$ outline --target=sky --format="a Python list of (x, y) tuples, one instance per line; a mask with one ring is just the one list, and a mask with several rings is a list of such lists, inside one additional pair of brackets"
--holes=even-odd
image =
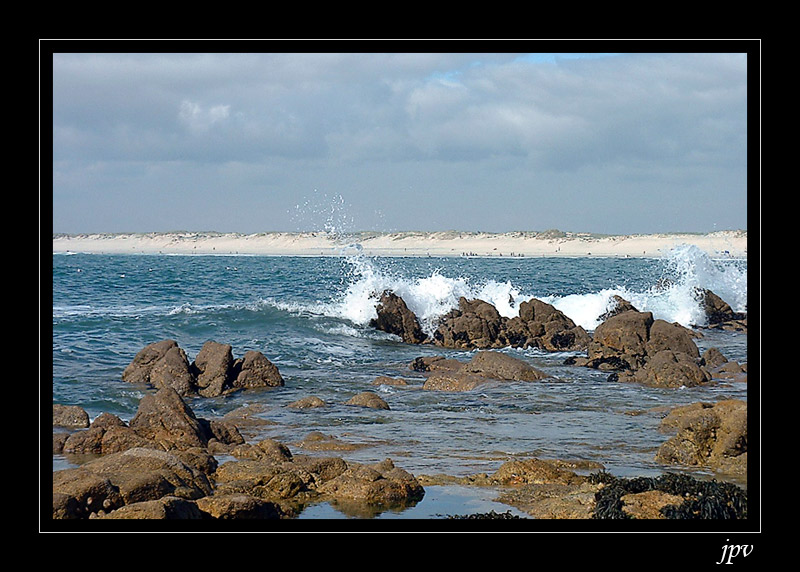
[[(410, 41), (407, 52), (332, 51), (338, 43), (324, 43), (325, 52), (288, 52), (282, 44), (263, 43), (264, 53), (150, 53), (146, 41), (139, 52), (110, 51), (104, 42), (72, 51), (69, 41), (46, 54), (41, 70), (42, 123), (47, 126), (52, 71), (52, 224), (54, 233), (206, 231), (245, 233), (319, 231), (473, 231), (494, 232), (558, 230), (610, 234), (701, 232), (748, 228), (748, 175), (748, 53), (685, 52), (679, 42), (675, 53), (611, 53), (601, 41), (597, 53), (427, 53)], [(49, 200), (47, 178), (42, 178), (41, 201)]]

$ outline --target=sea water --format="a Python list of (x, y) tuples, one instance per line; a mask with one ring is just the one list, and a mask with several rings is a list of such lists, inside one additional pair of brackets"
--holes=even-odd
[[(710, 257), (695, 247), (679, 247), (661, 258), (544, 258), (522, 257), (449, 258), (369, 258), (355, 248), (325, 257), (53, 254), (52, 403), (81, 406), (93, 418), (106, 411), (129, 421), (149, 388), (122, 382), (121, 373), (143, 346), (164, 339), (175, 339), (192, 361), (207, 340), (231, 344), (235, 358), (257, 349), (277, 365), (286, 382), (283, 388), (243, 391), (227, 397), (186, 399), (198, 417), (215, 418), (248, 404), (263, 407), (258, 416), (269, 422), (258, 437), (280, 440), (296, 453), (306, 452), (294, 445), (314, 430), (360, 448), (334, 454), (355, 462), (371, 463), (388, 459), (413, 474), (465, 475), (494, 472), (506, 460), (529, 457), (592, 460), (617, 476), (654, 476), (672, 469), (654, 461), (656, 450), (668, 437), (657, 428), (666, 410), (679, 405), (732, 398), (747, 400), (747, 383), (722, 383), (692, 388), (653, 388), (610, 381), (606, 372), (566, 365), (565, 359), (578, 353), (509, 348), (501, 350), (528, 362), (552, 376), (541, 382), (503, 383), (461, 393), (422, 391), (422, 377), (408, 366), (418, 356), (442, 355), (466, 361), (473, 353), (427, 345), (411, 345), (369, 326), (381, 291), (392, 290), (404, 299), (430, 334), (438, 318), (456, 306), (460, 297), (483, 299), (495, 305), (502, 316), (515, 316), (521, 302), (535, 297), (555, 306), (591, 333), (616, 294), (657, 318), (690, 326), (704, 324), (704, 317), (694, 294), (694, 287), (710, 288), (739, 312), (747, 309), (747, 260)], [(503, 511), (509, 507), (493, 505), (488, 492), (462, 492), (457, 488), (433, 488), (416, 508), (381, 515), (389, 519), (470, 512), (475, 506)], [(705, 329), (696, 341), (701, 351), (717, 346), (730, 361), (748, 362), (748, 334)], [(365, 390), (377, 391), (390, 406), (388, 411), (345, 406), (349, 398)], [(293, 401), (312, 395), (322, 398), (329, 406), (308, 411), (285, 407)], [(372, 385), (377, 376), (401, 377), (410, 383), (405, 387)], [(302, 518), (330, 518), (339, 513), (329, 507), (315, 507)], [(56, 455), (53, 470), (71, 466), (68, 460)], [(43, 374), (42, 391), (46, 396), (50, 380)]]

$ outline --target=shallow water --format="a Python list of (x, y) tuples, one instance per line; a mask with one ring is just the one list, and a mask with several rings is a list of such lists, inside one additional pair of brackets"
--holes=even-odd
[[(491, 385), (466, 393), (420, 391), (423, 377), (407, 368), (412, 359), (424, 355), (444, 355), (467, 361), (471, 352), (410, 345), (368, 326), (380, 292), (390, 288), (402, 296), (428, 329), (463, 296), (491, 301), (505, 315), (514, 315), (520, 301), (536, 297), (553, 304), (591, 332), (615, 292), (658, 318), (689, 324), (702, 320), (690, 291), (695, 285), (711, 289), (738, 310), (747, 309), (747, 265), (743, 260), (712, 260), (695, 249), (679, 249), (663, 259), (539, 258), (410, 258), (121, 255), (53, 255), (53, 402), (84, 407), (92, 418), (107, 411), (129, 421), (148, 388), (121, 382), (122, 371), (144, 345), (166, 338), (175, 339), (192, 360), (207, 339), (232, 344), (235, 358), (252, 349), (261, 351), (278, 366), (287, 384), (281, 388), (241, 392), (224, 398), (187, 400), (198, 416), (212, 418), (246, 405), (263, 405), (262, 417), (272, 422), (259, 434), (286, 443), (294, 453), (304, 453), (292, 445), (314, 430), (364, 448), (334, 454), (358, 462), (376, 462), (387, 458), (414, 474), (465, 475), (496, 470), (505, 461), (517, 456), (598, 461), (616, 476), (656, 475), (670, 469), (653, 461), (656, 449), (668, 437), (657, 430), (664, 409), (687, 403), (747, 397), (747, 383), (721, 384), (689, 389), (659, 389), (609, 382), (605, 373), (562, 364), (570, 354), (514, 349), (504, 350), (553, 375), (543, 382)], [(461, 513), (492, 505), (490, 496), (444, 487), (407, 512), (382, 514), (380, 518), (418, 518), (420, 514)], [(747, 334), (704, 330), (699, 349), (717, 346), (728, 359), (747, 362)], [(343, 405), (350, 397), (364, 390), (375, 390), (390, 404), (390, 411), (366, 409)], [(323, 398), (328, 408), (296, 411), (284, 406), (309, 394)], [(372, 386), (378, 375), (406, 378), (409, 387)], [(345, 517), (330, 507), (313, 507), (302, 518)], [(65, 459), (54, 458), (54, 470), (65, 467)]]

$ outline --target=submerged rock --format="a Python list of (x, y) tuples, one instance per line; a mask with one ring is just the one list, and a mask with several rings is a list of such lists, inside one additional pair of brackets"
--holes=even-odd
[(370, 321), (370, 326), (386, 332), (399, 336), (404, 342), (417, 344), (426, 341), (427, 336), (423, 331), (417, 317), (407, 306), (404, 300), (392, 292), (386, 291), (381, 296), (376, 309), (377, 313), (377, 318)]
[(422, 362), (420, 357), (412, 363), (412, 367), (420, 368), (426, 367), (425, 371), (430, 372), (423, 386), (424, 390), (453, 391), (469, 391), (492, 381), (537, 381), (545, 379), (549, 376), (521, 359), (499, 352), (491, 351), (480, 351), (475, 354), (469, 362), (462, 362), (455, 360), (440, 360), (429, 358)]

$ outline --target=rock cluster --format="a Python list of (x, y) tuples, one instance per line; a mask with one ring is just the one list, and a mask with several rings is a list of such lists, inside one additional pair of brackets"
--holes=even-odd
[[(207, 421), (196, 417), (175, 389), (164, 387), (142, 399), (136, 415), (128, 424), (112, 415), (102, 413), (86, 429), (73, 432), (63, 442), (54, 435), (54, 453), (91, 454), (91, 459), (77, 467), (53, 472), (53, 519), (109, 518), (114, 519), (225, 519), (286, 518), (294, 516), (309, 502), (331, 502), (350, 511), (373, 513), (418, 502), (424, 495), (424, 489), (413, 475), (396, 466), (390, 459), (371, 465), (347, 462), (340, 458), (296, 456), (285, 445), (269, 439), (247, 444), (235, 426), (225, 421)], [(235, 459), (221, 464), (212, 455), (221, 451)], [(54, 405), (54, 421), (63, 409)]]
[(284, 381), (277, 367), (260, 352), (251, 350), (246, 352), (242, 358), (234, 359), (231, 345), (207, 340), (196, 357), (194, 362), (190, 363), (184, 350), (173, 340), (163, 340), (151, 344), (139, 351), (132, 361), (125, 369), (122, 376), (123, 381), (149, 384), (156, 388), (171, 387), (181, 396), (199, 395), (203, 397), (215, 397), (247, 388), (284, 386)]
[(445, 348), (468, 349), (487, 349), (509, 347), (529, 348), (533, 347), (551, 351), (569, 351), (585, 349), (590, 339), (586, 331), (553, 306), (536, 299), (522, 302), (519, 307), (519, 315), (511, 318), (503, 317), (492, 304), (479, 299), (471, 300), (461, 297), (458, 306), (440, 319), (436, 329), (430, 337), (423, 331), (417, 317), (400, 297), (391, 292), (384, 292), (376, 309), (378, 317), (370, 322), (371, 326), (398, 336), (408, 343), (431, 343)]

